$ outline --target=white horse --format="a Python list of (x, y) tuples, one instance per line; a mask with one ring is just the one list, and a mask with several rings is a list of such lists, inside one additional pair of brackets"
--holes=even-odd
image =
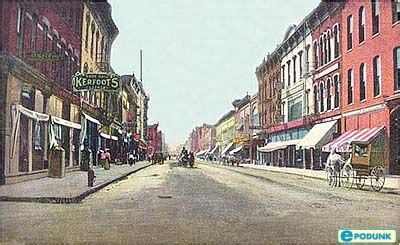
[(331, 166), (334, 171), (335, 185), (336, 186), (338, 185), (340, 188), (340, 180), (341, 170), (342, 168), (346, 163), (351, 161), (350, 157), (346, 162), (344, 159), (341, 155), (338, 154), (336, 148), (335, 148), (331, 150), (330, 154), (327, 159), (327, 163), (325, 167), (325, 171), (328, 171)]

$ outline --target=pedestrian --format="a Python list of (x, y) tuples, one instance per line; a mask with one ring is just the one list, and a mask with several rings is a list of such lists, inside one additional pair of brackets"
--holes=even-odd
[(104, 160), (105, 158), (104, 164), (104, 168), (105, 170), (109, 170), (110, 168), (111, 156), (108, 148), (106, 148), (104, 154)]
[(89, 167), (87, 174), (88, 180), (88, 185), (89, 187), (93, 187), (94, 183), (96, 177), (93, 169)]
[(193, 167), (194, 166), (195, 156), (194, 158), (194, 153), (191, 151), (190, 150), (189, 157), (189, 161), (190, 167)]

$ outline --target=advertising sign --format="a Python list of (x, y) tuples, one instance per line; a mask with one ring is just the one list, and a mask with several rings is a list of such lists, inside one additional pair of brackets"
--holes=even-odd
[(83, 73), (76, 72), (72, 79), (72, 87), (74, 92), (92, 91), (93, 92), (118, 92), (120, 89), (120, 76), (114, 73), (108, 74)]
[(54, 52), (31, 52), (33, 53), (28, 53), (26, 54), (28, 59), (32, 61), (61, 61), (65, 59), (66, 58), (62, 55), (58, 54)]

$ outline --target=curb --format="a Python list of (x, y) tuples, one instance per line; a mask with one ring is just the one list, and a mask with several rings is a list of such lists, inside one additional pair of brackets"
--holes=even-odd
[(0, 202), (32, 202), (40, 203), (63, 204), (77, 204), (90, 195), (104, 188), (113, 183), (118, 182), (124, 179), (130, 175), (146, 168), (154, 164), (149, 164), (129, 172), (119, 177), (103, 183), (96, 186), (84, 192), (77, 196), (73, 197), (16, 197), (0, 196)]

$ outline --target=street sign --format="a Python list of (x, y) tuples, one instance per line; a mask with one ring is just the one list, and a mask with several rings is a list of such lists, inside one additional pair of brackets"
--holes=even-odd
[(77, 72), (72, 79), (72, 87), (74, 92), (90, 91), (95, 92), (119, 92), (121, 83), (119, 75), (115, 74), (116, 73), (106, 74), (84, 73)]

